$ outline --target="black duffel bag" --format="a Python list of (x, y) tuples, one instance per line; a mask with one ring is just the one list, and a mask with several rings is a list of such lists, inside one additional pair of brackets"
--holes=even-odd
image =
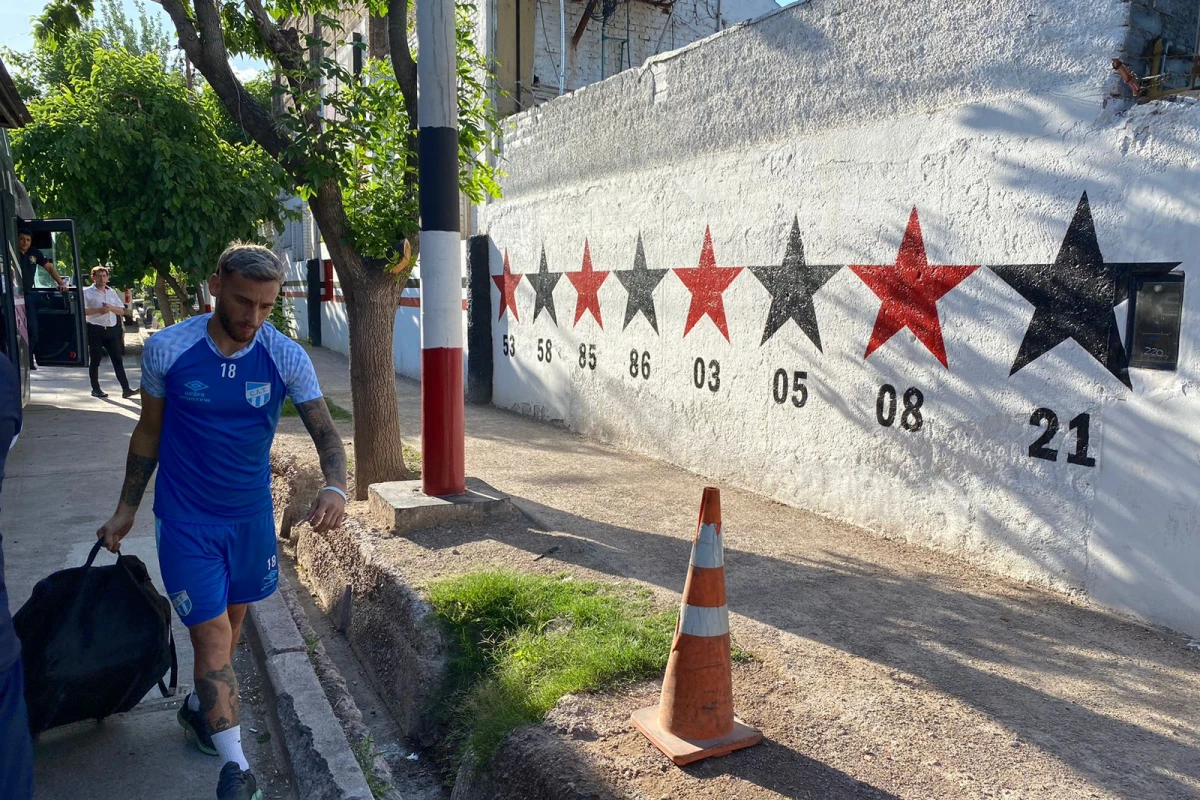
[[(40, 581), (13, 620), (23, 651), (26, 698), (31, 732), (35, 735), (47, 729), (87, 719), (99, 719), (131, 709), (157, 684), (164, 697), (173, 695), (177, 686), (177, 660), (171, 626), (171, 608), (168, 600), (157, 592), (142, 561), (136, 557), (119, 555), (116, 564), (97, 567), (91, 566), (103, 542), (98, 539), (84, 566), (58, 571)], [(170, 670), (169, 687), (161, 679)]]

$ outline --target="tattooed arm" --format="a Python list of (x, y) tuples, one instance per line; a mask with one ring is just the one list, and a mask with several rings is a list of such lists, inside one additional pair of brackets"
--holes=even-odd
[(131, 529), (149, 481), (157, 465), (159, 444), (165, 400), (143, 392), (141, 417), (130, 439), (125, 478), (116, 512), (97, 532), (97, 536), (104, 540), (106, 548), (113, 552), (118, 552), (121, 540)]
[(295, 405), (297, 410), (317, 449), (326, 486), (318, 495), (309, 513), (307, 520), (317, 532), (322, 532), (339, 526), (343, 520), (345, 508), (345, 499), (335, 492), (329, 491), (327, 487), (335, 487), (345, 493), (347, 486), (347, 461), (343, 442), (333, 422), (328, 406), (323, 397)]

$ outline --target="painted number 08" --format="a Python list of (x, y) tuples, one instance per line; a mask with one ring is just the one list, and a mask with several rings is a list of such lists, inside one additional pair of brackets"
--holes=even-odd
[[(903, 393), (903, 401), (904, 409), (900, 416), (901, 427), (911, 432), (915, 432), (923, 428), (923, 418), (921, 412), (924, 399), (923, 393), (915, 387), (911, 387)], [(891, 384), (884, 384), (879, 391), (876, 404), (877, 420), (882, 427), (891, 427), (895, 422), (897, 407), (897, 397), (896, 390)]]

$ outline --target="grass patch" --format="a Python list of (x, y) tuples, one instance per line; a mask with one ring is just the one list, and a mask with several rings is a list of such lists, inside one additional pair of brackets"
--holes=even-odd
[(451, 634), (453, 646), (441, 710), (449, 731), (448, 746), (458, 752), (450, 758), (456, 763), (466, 745), (478, 755), (480, 765), (487, 763), (504, 737), (516, 727), (538, 721), (566, 694), (600, 689), (660, 676), (665, 668), (676, 620), (676, 610), (654, 611), (648, 591), (574, 580), (564, 574), (555, 577), (504, 572), (483, 572), (438, 581), (430, 587), (430, 599), (435, 613)]
[(411, 479), (417, 479), (421, 477), (422, 471), (421, 455), (417, 449), (405, 443), (406, 444), (402, 444), (403, 458), (406, 467), (411, 474)]
[[(326, 396), (325, 402), (331, 414), (331, 417), (336, 421), (348, 421), (352, 420), (352, 416), (350, 412), (334, 403)], [(285, 417), (295, 417), (299, 416), (298, 412), (290, 397), (286, 398), (281, 413)]]
[(385, 800), (386, 795), (389, 787), (375, 774), (373, 769), (376, 753), (372, 735), (368, 734), (365, 738), (356, 744), (351, 745), (352, 751), (363, 773), (374, 800)]

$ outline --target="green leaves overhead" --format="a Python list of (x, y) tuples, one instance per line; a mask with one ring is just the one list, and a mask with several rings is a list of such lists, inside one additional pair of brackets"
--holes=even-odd
[(219, 253), (231, 239), (256, 239), (263, 223), (280, 224), (281, 169), (256, 145), (222, 137), (234, 127), (211, 98), (186, 88), (182, 74), (166, 71), (157, 53), (135, 57), (121, 46), (93, 49), (95, 33), (85, 31), (58, 49), (79, 54), (31, 106), (35, 123), (13, 136), (18, 170), (43, 215), (74, 217), (85, 264), (106, 263), (116, 268), (115, 283), (132, 283), (153, 269), (155, 262), (188, 274), (192, 283), (210, 273)]

